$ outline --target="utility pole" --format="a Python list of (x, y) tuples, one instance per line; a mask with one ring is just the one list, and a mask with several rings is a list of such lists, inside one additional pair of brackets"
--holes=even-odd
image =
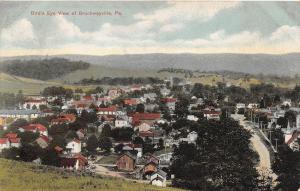
[(269, 130), (270, 136), (270, 142), (272, 146), (271, 136), (272, 134), (271, 135), (272, 131), (273, 130)]
[(276, 152), (278, 152), (278, 147), (277, 149), (278, 143), (277, 144), (278, 138), (275, 138), (276, 143), (275, 141), (275, 143), (276, 147), (275, 145), (276, 149)]

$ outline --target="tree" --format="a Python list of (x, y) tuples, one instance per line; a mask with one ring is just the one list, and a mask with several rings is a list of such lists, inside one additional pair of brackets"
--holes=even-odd
[(54, 149), (50, 149), (43, 153), (42, 158), (41, 156), (42, 164), (44, 165), (59, 166), (60, 164), (60, 159), (57, 153)]
[(111, 126), (109, 124), (105, 124), (102, 129), (101, 133), (101, 137), (110, 137), (111, 135)]
[(142, 103), (138, 104), (137, 103), (136, 112), (143, 113), (145, 112), (145, 108), (144, 104), (140, 104)]
[(158, 146), (158, 150), (159, 148), (160, 150), (164, 148), (164, 141), (161, 137), (159, 140)]
[(139, 137), (135, 137), (133, 141), (133, 144), (143, 145), (144, 143), (143, 139), (142, 138), (138, 136)]
[(107, 151), (105, 152), (110, 152), (110, 150), (112, 147), (112, 143), (110, 139), (111, 138), (105, 137), (100, 137), (99, 140), (99, 146), (101, 149)]
[(180, 97), (176, 103), (175, 105), (175, 109), (174, 113), (178, 116), (177, 117), (181, 118), (187, 115), (188, 113), (189, 100), (188, 99), (184, 97)]
[(1, 153), (1, 157), (8, 159), (14, 160), (18, 160), (18, 158), (20, 154), (20, 152), (19, 148), (13, 147), (7, 149), (3, 149)]
[(117, 153), (119, 153), (123, 151), (124, 144), (120, 143), (122, 144), (119, 144), (114, 147), (114, 151)]
[[(174, 186), (176, 186), (192, 190), (257, 190), (258, 180), (257, 181), (258, 174), (255, 168), (254, 160), (257, 160), (257, 155), (249, 148), (251, 136), (249, 132), (240, 127), (238, 123), (230, 118), (229, 118), (218, 121), (207, 121), (203, 120), (199, 125), (192, 128), (199, 134), (196, 144), (183, 142), (179, 146), (174, 149), (173, 160), (170, 168), (175, 177), (172, 182)], [(193, 124), (186, 124), (185, 129), (191, 129)]]
[(276, 190), (291, 191), (297, 191), (300, 185), (299, 179), (300, 181), (300, 152), (298, 151), (294, 151), (294, 152), (286, 145), (284, 144), (280, 146), (279, 145), (277, 154), (275, 156), (275, 160), (272, 166), (272, 168), (277, 175), (278, 173), (278, 177), (277, 180), (279, 183), (276, 188)]
[(24, 143), (28, 144), (33, 142), (39, 137), (39, 133), (35, 133), (28, 131), (26, 131), (22, 133), (18, 133), (18, 137), (22, 138), (21, 139), (21, 144), (26, 144)]
[(96, 152), (95, 151), (98, 147), (98, 140), (96, 136), (94, 135), (92, 135), (88, 138), (87, 143), (87, 147), (86, 147), (88, 151), (92, 152)]

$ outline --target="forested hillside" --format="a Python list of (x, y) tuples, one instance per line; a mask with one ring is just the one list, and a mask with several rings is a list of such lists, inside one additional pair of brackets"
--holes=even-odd
[(82, 61), (70, 61), (66, 59), (62, 58), (51, 58), (51, 59), (29, 60), (9, 60), (5, 61), (0, 64), (0, 70), (6, 73), (13, 75), (30, 78), (42, 80), (47, 80), (57, 78), (77, 70), (83, 70), (89, 68), (90, 64)]

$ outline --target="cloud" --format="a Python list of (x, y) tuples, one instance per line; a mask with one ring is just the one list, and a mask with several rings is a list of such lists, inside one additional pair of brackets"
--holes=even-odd
[(0, 33), (0, 39), (2, 43), (1, 44), (5, 46), (6, 45), (10, 45), (12, 46), (17, 45), (15, 46), (21, 45), (19, 46), (25, 45), (28, 43), (34, 43), (35, 37), (33, 26), (31, 22), (24, 18), (16, 21), (10, 26), (6, 28), (3, 28)]
[(159, 23), (167, 23), (172, 21), (173, 20), (177, 19), (183, 21), (188, 21), (196, 19), (200, 19), (204, 21), (210, 19), (222, 10), (238, 6), (241, 3), (237, 2), (217, 2), (213, 3), (209, 2), (188, 2), (190, 3), (182, 2), (169, 2), (167, 7), (159, 9), (150, 14), (138, 13), (134, 15), (134, 18), (138, 20), (146, 20)]
[(270, 40), (275, 42), (279, 42), (286, 41), (293, 42), (295, 43), (300, 41), (300, 26), (291, 26), (285, 25), (278, 28), (278, 29), (271, 34)]

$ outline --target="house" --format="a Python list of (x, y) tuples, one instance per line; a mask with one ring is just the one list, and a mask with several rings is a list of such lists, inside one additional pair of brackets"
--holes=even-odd
[(8, 138), (0, 138), (0, 151), (1, 153), (3, 149), (7, 149), (10, 148), (10, 143)]
[(135, 144), (129, 143), (130, 144), (125, 144), (122, 149), (122, 150), (128, 152), (135, 151), (137, 152), (136, 156), (137, 154), (137, 158), (141, 158), (143, 154), (143, 150), (142, 145)]
[(79, 139), (83, 139), (85, 137), (85, 133), (83, 129), (78, 129), (80, 130), (76, 131), (76, 133)]
[(300, 150), (300, 146), (298, 142), (297, 141), (299, 138), (300, 140), (300, 133), (296, 130), (292, 131), (289, 131), (291, 132), (285, 134), (285, 142), (291, 149), (295, 151), (299, 151)]
[(164, 96), (165, 96), (169, 95), (171, 91), (169, 90), (171, 89), (168, 89), (164, 87), (165, 88), (160, 89), (160, 93)]
[(147, 156), (147, 162), (153, 162), (157, 165), (159, 165), (160, 161), (158, 157), (157, 157), (152, 154), (151, 154)]
[(203, 110), (203, 114), (205, 118), (207, 118), (209, 121), (210, 119), (219, 120), (220, 118), (221, 112), (220, 110), (210, 109), (211, 108), (207, 108)]
[(286, 99), (284, 100), (283, 100), (282, 104), (283, 106), (287, 106), (291, 107), (292, 106), (292, 102), (291, 99)]
[(7, 118), (20, 119), (20, 118), (28, 120), (34, 119), (40, 116), (41, 113), (37, 110), (9, 110), (3, 109), (5, 110), (0, 110), (0, 117), (5, 118)]
[(102, 115), (106, 115), (115, 116), (116, 114), (117, 108), (115, 106), (111, 106), (111, 107), (104, 108), (98, 107), (97, 110), (97, 115), (104, 116)]
[(123, 102), (124, 105), (127, 106), (134, 106), (138, 104), (138, 100), (137, 99), (129, 98), (128, 99), (124, 99)]
[(38, 132), (41, 136), (42, 135), (48, 136), (48, 131), (46, 127), (44, 125), (40, 124), (30, 124), (19, 128), (18, 130), (21, 132), (29, 131), (34, 133)]
[(133, 171), (135, 169), (136, 163), (136, 156), (135, 156), (128, 152), (127, 152), (123, 154), (119, 156), (119, 157), (116, 162), (116, 163), (118, 170), (129, 171)]
[(135, 127), (135, 129), (138, 129), (138, 131), (148, 131), (152, 128), (151, 127), (149, 124), (145, 123), (141, 123), (141, 124)]
[(150, 183), (153, 185), (159, 186), (162, 187), (166, 187), (166, 183), (167, 173), (161, 170), (159, 170), (155, 172), (151, 175), (150, 179)]
[(134, 126), (138, 125), (142, 123), (146, 123), (150, 125), (153, 125), (153, 123), (161, 119), (161, 114), (159, 113), (139, 113), (137, 112), (132, 115), (132, 122)]
[(129, 126), (129, 124), (128, 120), (122, 119), (118, 118), (120, 119), (116, 119), (115, 122), (115, 127), (118, 128), (125, 127)]
[(187, 120), (194, 121), (198, 121), (199, 118), (194, 115), (187, 115)]
[(71, 153), (80, 153), (81, 151), (81, 141), (78, 140), (78, 139), (74, 139), (70, 141), (67, 143), (66, 150), (67, 148), (70, 152)]
[(109, 98), (114, 99), (120, 96), (122, 92), (122, 90), (118, 88), (114, 88), (107, 91), (109, 92), (107, 93)]
[(150, 161), (146, 163), (143, 169), (143, 174), (146, 175), (150, 175), (154, 173), (155, 172), (157, 172), (158, 168), (158, 164), (153, 161)]
[(19, 136), (15, 133), (8, 133), (4, 136), (9, 139), (10, 145), (10, 147), (14, 147), (19, 148), (21, 144), (21, 139), (16, 136)]
[(6, 118), (4, 117), (0, 117), (0, 125), (2, 126), (6, 126)]
[(188, 142), (192, 142), (192, 143), (196, 141), (198, 137), (198, 136), (197, 132), (193, 131), (191, 132), (187, 135)]
[(39, 109), (41, 105), (47, 105), (47, 103), (45, 99), (26, 99), (23, 105), (24, 110), (25, 109)]
[(50, 140), (47, 136), (43, 135), (40, 136), (40, 137), (36, 139), (36, 143), (42, 148), (45, 149), (43, 148), (47, 148), (50, 142)]
[(73, 114), (60, 114), (60, 116), (57, 116), (59, 117), (51, 120), (51, 125), (63, 124), (65, 123), (67, 124), (72, 123), (76, 121), (76, 116)]
[(69, 154), (63, 154), (59, 155), (60, 161), (60, 167), (70, 169), (80, 170), (84, 170), (88, 164), (88, 160), (82, 155), (78, 153), (77, 154), (73, 154), (67, 153)]
[(155, 101), (157, 97), (157, 94), (155, 93), (146, 93), (142, 96), (146, 99), (145, 100), (149, 99), (151, 101)]
[(178, 99), (169, 97), (167, 98), (163, 98), (162, 97), (161, 102), (166, 104), (166, 106), (170, 109), (168, 110), (174, 111), (175, 109), (175, 107), (177, 100)]

